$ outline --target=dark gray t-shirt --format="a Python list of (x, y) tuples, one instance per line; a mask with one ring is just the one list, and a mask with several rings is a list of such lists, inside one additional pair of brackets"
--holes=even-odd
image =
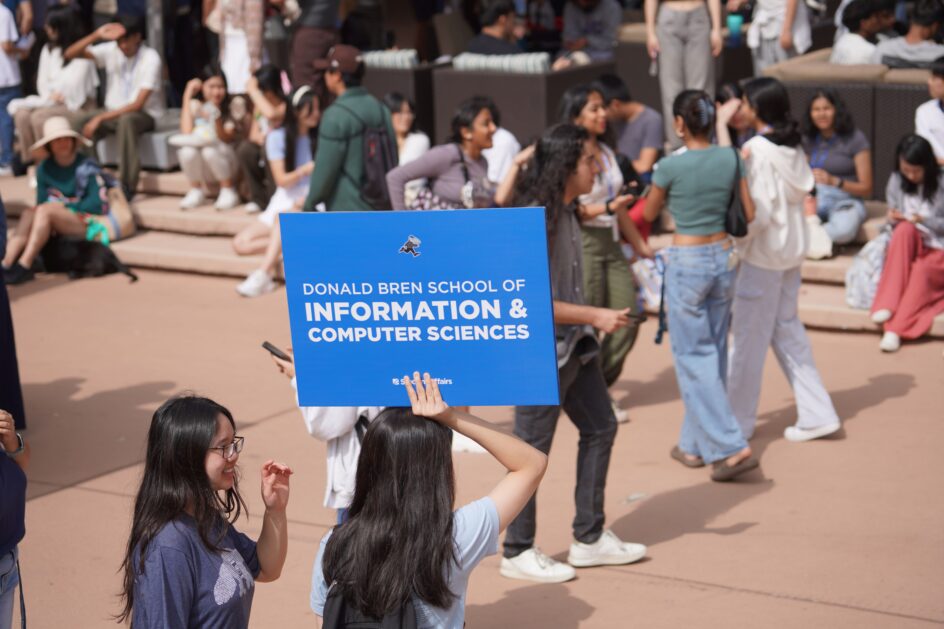
[(832, 175), (847, 181), (858, 182), (855, 168), (854, 157), (859, 153), (870, 148), (869, 142), (862, 131), (857, 129), (847, 136), (835, 135), (827, 141), (818, 136), (814, 139), (804, 136), (803, 141), (803, 148), (810, 160), (810, 166), (814, 169), (820, 168)]
[(226, 523), (226, 533), (220, 545), (222, 553), (209, 550), (200, 539), (195, 522), (190, 516), (184, 515), (165, 525), (150, 543), (145, 557), (143, 573), (136, 575), (132, 624), (136, 629), (176, 629), (180, 628), (209, 629), (236, 629), (248, 627), (255, 580), (260, 571), (255, 542)]
[(664, 144), (663, 131), (663, 120), (661, 114), (646, 106), (643, 111), (633, 120), (622, 125), (617, 131), (618, 136), (617, 143), (618, 152), (633, 160), (638, 160), (641, 152), (644, 148), (654, 148), (661, 150)]

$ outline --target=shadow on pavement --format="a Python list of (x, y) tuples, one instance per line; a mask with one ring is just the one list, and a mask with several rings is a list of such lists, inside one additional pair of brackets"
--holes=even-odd
[(27, 436), (31, 443), (30, 479), (39, 485), (30, 484), (30, 499), (84, 482), (143, 461), (146, 436), (153, 410), (175, 391), (175, 383), (167, 381), (147, 382), (119, 389), (96, 392), (86, 397), (79, 397), (84, 378), (63, 378), (51, 382), (39, 384), (24, 384), (24, 397), (30, 422)]
[(678, 400), (680, 396), (676, 381), (674, 367), (670, 365), (655, 376), (652, 380), (645, 382), (634, 380), (620, 380), (610, 388), (620, 408), (630, 409), (659, 404)]
[[(757, 522), (743, 522), (724, 527), (712, 527), (709, 523), (741, 503), (770, 490), (774, 484), (772, 480), (764, 478), (761, 471), (753, 471), (741, 480), (731, 483), (708, 482), (658, 494), (641, 502), (635, 510), (613, 522), (610, 528), (622, 539), (653, 546), (690, 534), (736, 535), (752, 527)], [(707, 481), (708, 469), (701, 468), (690, 471), (694, 474), (703, 474)]]
[[(36, 280), (21, 285), (13, 286), (7, 286), (7, 290), (11, 303), (15, 303), (17, 300), (22, 299), (41, 292), (59, 287), (71, 281), (65, 273), (57, 274), (42, 274), (38, 275)], [(14, 326), (18, 320), (14, 319)]]
[(466, 619), (468, 627), (512, 627), (516, 626), (553, 627), (557, 629), (575, 629), (592, 616), (595, 608), (575, 596), (562, 584), (537, 584), (508, 591), (502, 599), (494, 603), (486, 605), (471, 605), (466, 607)]

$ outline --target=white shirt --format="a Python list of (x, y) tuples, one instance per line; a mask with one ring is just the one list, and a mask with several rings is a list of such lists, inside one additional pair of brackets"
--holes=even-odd
[(45, 100), (51, 100), (52, 92), (57, 92), (63, 96), (65, 106), (71, 111), (77, 111), (90, 99), (94, 100), (99, 80), (94, 63), (88, 59), (76, 58), (64, 67), (64, 62), (61, 48), (47, 45), (41, 50), (37, 74), (37, 91), (39, 96)]
[(876, 46), (858, 34), (847, 32), (834, 45), (830, 58), (830, 63), (846, 65), (867, 64), (873, 63), (873, 57), (875, 53)]
[(915, 118), (915, 132), (927, 140), (931, 145), (937, 159), (944, 159), (944, 114), (938, 100), (933, 99), (917, 107)]
[[(754, 49), (758, 48), (762, 39), (766, 40), (779, 39), (786, 16), (786, 0), (759, 0), (755, 7), (751, 22), (748, 29), (746, 41), (749, 48)], [(796, 52), (802, 54), (812, 46), (812, 32), (805, 2), (798, 1), (795, 15), (791, 30)]]
[[(404, 140), (403, 146), (398, 155), (398, 165), (404, 165), (417, 159), (427, 152), (430, 148), (430, 141), (428, 136), (422, 132), (410, 132)], [(420, 178), (408, 182), (405, 187), (407, 193), (411, 192), (415, 195), (418, 190), (426, 185), (426, 178)]]
[(493, 146), (488, 149), (484, 149), (482, 153), (488, 163), (488, 180), (499, 184), (507, 174), (513, 162), (514, 157), (520, 152), (521, 146), (513, 134), (504, 128), (500, 127), (495, 132), (492, 138)]
[[(601, 204), (619, 195), (624, 183), (624, 179), (620, 170), (615, 153), (606, 144), (598, 143), (601, 150), (600, 173), (595, 177), (593, 187), (588, 194), (582, 195), (578, 198), (579, 203), (583, 205)], [(585, 227), (608, 228), (613, 230), (614, 240), (618, 240), (616, 217), (605, 212), (591, 219), (583, 222)]]
[(105, 109), (115, 110), (130, 104), (136, 99), (139, 90), (146, 89), (151, 91), (142, 110), (156, 119), (161, 117), (165, 111), (164, 96), (162, 86), (162, 65), (160, 57), (155, 50), (143, 44), (133, 58), (127, 58), (114, 41), (93, 45), (89, 50), (94, 57), (97, 65), (106, 70), (106, 86)]
[[(15, 55), (10, 55), (0, 50), (0, 88), (11, 87), (21, 84), (21, 78), (18, 59)], [(4, 6), (0, 4), (0, 42), (10, 42), (15, 43), (19, 39), (14, 17), (11, 11)]]

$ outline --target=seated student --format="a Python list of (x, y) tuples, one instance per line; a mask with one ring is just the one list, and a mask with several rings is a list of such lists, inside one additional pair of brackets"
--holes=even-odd
[(267, 205), (276, 188), (271, 171), (266, 162), (264, 146), (267, 133), (281, 124), (285, 114), (287, 100), (282, 84), (280, 71), (274, 65), (266, 64), (259, 68), (247, 82), (245, 90), (253, 105), (252, 122), (245, 138), (238, 143), (236, 151), (242, 175), (249, 187), (249, 201), (244, 208), (247, 213), (261, 212)]
[[(415, 107), (412, 101), (398, 92), (390, 92), (384, 95), (383, 101), (391, 113), (391, 121), (396, 137), (398, 152), (398, 163), (402, 165), (411, 162), (425, 154), (430, 149), (430, 141), (428, 136), (421, 131), (417, 131), (415, 123), (416, 119)], [(405, 194), (409, 201), (415, 196), (419, 189), (425, 185), (425, 179), (421, 178), (407, 183)]]
[[(878, 24), (879, 22), (877, 38), (881, 40), (900, 35), (895, 31), (896, 23), (896, 12), (900, 6), (904, 11), (904, 2), (900, 0), (873, 0), (877, 6)], [(849, 30), (843, 23), (845, 9), (854, 0), (842, 0), (836, 10), (833, 20), (836, 30), (834, 37), (834, 42), (838, 42)]]
[(83, 36), (80, 16), (73, 8), (66, 6), (54, 6), (49, 9), (46, 20), (45, 31), (48, 41), (40, 53), (36, 79), (37, 94), (13, 101), (10, 106), (19, 140), (20, 158), (24, 165), (35, 160), (28, 150), (41, 135), (44, 122), (54, 116), (65, 116), (83, 109), (95, 108), (96, 89), (100, 81), (94, 63), (86, 59), (75, 59), (65, 62), (62, 52)]
[(900, 347), (901, 341), (919, 338), (930, 329), (935, 317), (944, 311), (944, 178), (929, 143), (918, 135), (908, 135), (902, 139), (896, 152), (896, 167), (889, 179), (886, 191), (889, 223), (893, 230), (871, 311), (871, 319), (885, 328), (879, 347), (883, 352), (896, 352)]
[(214, 207), (219, 210), (231, 209), (239, 203), (239, 197), (234, 186), (234, 178), (237, 167), (237, 158), (232, 145), (238, 134), (236, 122), (230, 117), (226, 78), (219, 66), (211, 66), (205, 70), (203, 80), (196, 78), (187, 82), (184, 92), (180, 124), (181, 136), (172, 137), (184, 142), (177, 150), (181, 168), (190, 183), (191, 188), (178, 205), (183, 209), (192, 209), (202, 204), (206, 198), (204, 191), (206, 185), (219, 183), (220, 189)]
[(97, 224), (89, 220), (90, 215), (103, 215), (103, 198), (106, 192), (99, 187), (100, 167), (91, 159), (77, 152), (79, 143), (90, 146), (90, 142), (71, 129), (69, 122), (65, 117), (53, 117), (45, 122), (43, 137), (30, 149), (35, 150), (42, 148), (51, 156), (42, 161), (36, 170), (37, 188), (36, 207), (24, 211), (9, 241), (6, 254), (3, 260), (3, 270), (6, 283), (13, 285), (23, 283), (34, 279), (34, 262), (53, 233), (92, 240), (98, 237)]
[[(547, 467), (547, 456), (517, 438), (494, 429), (489, 423), (447, 405), (431, 375), (414, 373), (413, 379), (403, 376), (411, 407), (387, 407), (367, 428), (358, 460), (357, 482), (347, 521), (329, 532), (322, 540), (313, 570), (310, 602), (313, 611), (327, 623), (346, 611), (379, 621), (385, 617), (415, 617), (415, 626), (460, 629), (464, 626), (466, 590), (470, 575), (482, 559), (497, 552), (500, 534), (517, 515), (535, 492)], [(455, 476), (450, 445), (453, 430), (484, 446), (508, 471), (487, 495), (455, 511)]]
[(64, 56), (67, 61), (79, 57), (93, 60), (101, 68), (105, 68), (106, 82), (105, 108), (80, 113), (72, 117), (73, 124), (87, 139), (96, 141), (107, 135), (116, 134), (119, 154), (118, 165), (121, 182), (126, 197), (130, 200), (136, 192), (140, 168), (139, 135), (154, 129), (156, 122), (165, 112), (161, 59), (157, 52), (143, 43), (145, 33), (143, 17), (122, 15), (117, 22), (106, 24), (66, 49)]
[(931, 75), (928, 80), (928, 86), (931, 99), (917, 108), (915, 116), (915, 132), (926, 139), (932, 145), (938, 164), (944, 164), (944, 57), (940, 57), (934, 61), (931, 67)]
[(283, 212), (300, 211), (309, 189), (310, 176), (315, 167), (312, 157), (315, 152), (317, 134), (321, 113), (319, 102), (313, 88), (306, 85), (295, 90), (290, 98), (291, 106), (286, 109), (284, 122), (280, 128), (270, 131), (266, 138), (266, 154), (277, 188), (264, 212), (259, 215), (258, 221), (247, 227), (234, 238), (233, 247), (239, 255), (248, 255), (265, 252), (260, 267), (251, 273), (236, 289), (238, 293), (246, 297), (255, 297), (274, 290), (276, 286), (274, 279), (281, 259), (281, 234), (278, 223), (278, 215)]
[(13, 416), (4, 409), (0, 409), (0, 627), (12, 628), (13, 612), (15, 606), (16, 588), (19, 583), (18, 556), (18, 545), (25, 535), (25, 515), (27, 480), (25, 472), (29, 457), (29, 447), (22, 436), (15, 429)]
[(873, 41), (881, 25), (879, 16), (880, 8), (875, 0), (854, 0), (846, 8), (843, 15), (843, 23), (849, 31), (835, 42), (831, 54), (829, 63), (845, 65), (866, 64), (872, 63), (876, 48)]
[(866, 211), (863, 200), (872, 197), (873, 180), (870, 145), (863, 132), (856, 127), (846, 104), (834, 89), (826, 87), (819, 90), (813, 95), (801, 120), (803, 143), (816, 183), (816, 200), (817, 214), (824, 223), (825, 230), (834, 244), (848, 244), (854, 240), (862, 223), (866, 220)]
[(910, 26), (906, 35), (885, 40), (878, 44), (872, 58), (872, 62), (900, 68), (905, 67), (927, 67), (936, 59), (944, 55), (944, 45), (936, 43), (934, 39), (944, 15), (944, 10), (938, 0), (917, 0), (912, 12)]
[(661, 114), (640, 102), (632, 100), (628, 89), (623, 81), (617, 75), (607, 74), (599, 77), (594, 83), (594, 87), (603, 97), (609, 124), (613, 125), (615, 131), (617, 152), (629, 158), (636, 173), (647, 183), (650, 179), (653, 166), (664, 148), (663, 121)]
[(563, 48), (570, 52), (583, 51), (594, 61), (609, 61), (613, 59), (617, 41), (618, 30), (622, 21), (622, 9), (617, 0), (569, 0), (564, 8), (563, 17)]
[(513, 42), (516, 16), (515, 11), (515, 4), (510, 0), (490, 0), (484, 7), (479, 17), (481, 31), (468, 44), (466, 51), (470, 53), (489, 55), (503, 55), (516, 54), (522, 52)]

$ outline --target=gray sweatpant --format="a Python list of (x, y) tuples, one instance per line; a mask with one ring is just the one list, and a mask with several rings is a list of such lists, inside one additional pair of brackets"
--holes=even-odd
[(675, 133), (672, 106), (677, 95), (685, 89), (697, 89), (707, 91), (713, 98), (714, 92), (714, 67), (715, 59), (711, 54), (710, 36), (711, 24), (706, 5), (686, 12), (674, 10), (664, 2), (659, 7), (656, 24), (656, 33), (660, 44), (659, 67), (659, 78), (666, 138), (672, 150), (683, 144)]

